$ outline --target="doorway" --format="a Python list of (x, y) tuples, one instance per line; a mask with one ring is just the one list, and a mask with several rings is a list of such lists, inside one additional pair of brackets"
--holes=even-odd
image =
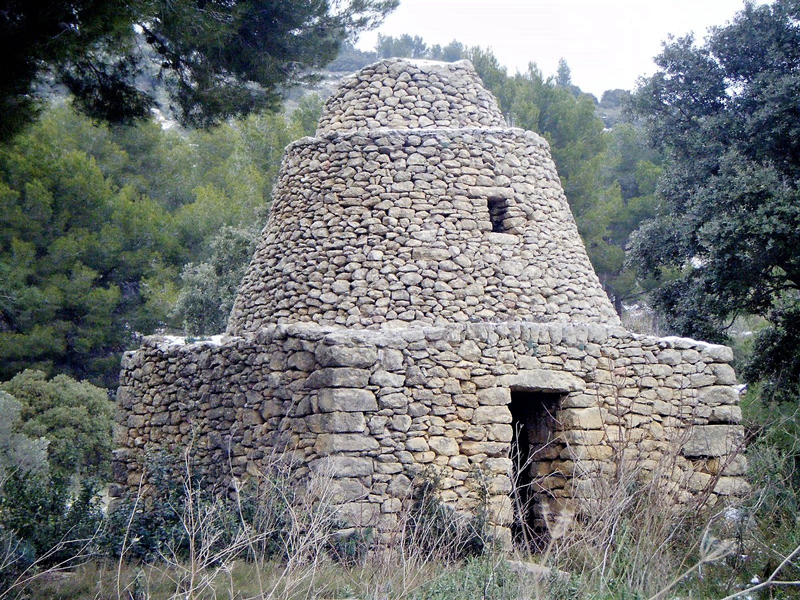
[(540, 550), (542, 545), (547, 543), (547, 500), (553, 497), (553, 487), (563, 487), (563, 476), (553, 468), (553, 462), (559, 459), (565, 444), (556, 438), (558, 423), (556, 416), (563, 395), (559, 393), (512, 389), (510, 408), (514, 433), (511, 450), (514, 473), (513, 487), (514, 521), (512, 528), (515, 543), (522, 545), (533, 551)]

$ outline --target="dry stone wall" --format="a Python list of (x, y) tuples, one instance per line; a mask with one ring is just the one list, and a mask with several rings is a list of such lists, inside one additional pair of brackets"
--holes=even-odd
[(405, 132), (371, 131), (302, 140), (288, 147), (268, 224), (244, 280), (230, 320), (229, 333), (254, 331), (266, 324), (305, 321), (361, 328), (391, 327), (471, 321), (591, 321), (618, 325), (619, 319), (594, 273), (565, 198), (545, 141), (538, 135), (518, 129), (490, 130), (461, 129)]
[(407, 503), (413, 479), (428, 467), (440, 475), (442, 500), (462, 511), (471, 511), (481, 497), (478, 481), (487, 487), (491, 519), (501, 537), (508, 538), (513, 512), (510, 496), (514, 474), (511, 452), (516, 418), (509, 406), (517, 392), (545, 391), (559, 395), (551, 446), (531, 465), (539, 503), (555, 511), (567, 507), (580, 512), (602, 495), (622, 464), (662, 478), (676, 503), (688, 503), (695, 494), (708, 493), (711, 501), (745, 493), (741, 416), (729, 348), (684, 339), (639, 337), (621, 328), (583, 324), (487, 323), (387, 331), (348, 331), (305, 324), (265, 327), (256, 334), (230, 338), (221, 345), (202, 343), (184, 345), (152, 337), (139, 352), (126, 355), (120, 392), (121, 412), (117, 433), (116, 476), (122, 487), (138, 487), (144, 455), (155, 449), (193, 447), (198, 473), (215, 482), (256, 473), (274, 460), (275, 452), (295, 462), (298, 482), (315, 472), (332, 478), (331, 498), (339, 505), (342, 519), (352, 525), (376, 527), (385, 537), (396, 533), (398, 514)]
[(326, 133), (383, 128), (402, 129), (504, 127), (505, 121), (495, 99), (483, 86), (471, 63), (464, 61), (453, 63), (391, 59), (369, 66), (343, 81), (339, 89), (326, 103), (326, 109), (320, 120), (317, 131), (318, 136)]
[[(623, 329), (588, 260), (544, 140), (535, 134), (503, 126), (502, 115), (468, 63), (449, 65), (388, 60), (369, 67), (348, 80), (327, 104), (316, 137), (300, 140), (287, 149), (270, 217), (236, 300), (225, 336), (215, 343), (152, 337), (123, 360), (114, 464), (115, 494), (139, 488), (149, 456), (191, 451), (196, 475), (220, 485), (265, 471), (276, 459), (290, 463), (299, 486), (316, 475), (332, 478), (326, 488), (346, 525), (375, 527), (384, 542), (396, 535), (416, 478), (425, 472), (437, 473), (442, 501), (467, 513), (485, 498), (496, 535), (508, 541), (513, 518), (536, 524), (563, 510), (585, 513), (626, 473), (654, 480), (677, 506), (699, 497), (712, 503), (746, 493), (743, 431), (730, 349), (685, 339), (641, 337)], [(510, 494), (521, 481), (530, 492), (535, 512), (515, 515)]]

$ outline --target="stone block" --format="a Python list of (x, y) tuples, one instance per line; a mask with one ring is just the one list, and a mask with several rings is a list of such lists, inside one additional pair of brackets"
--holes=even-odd
[(560, 393), (565, 393), (584, 390), (586, 386), (583, 380), (571, 374), (561, 371), (542, 369), (533, 369), (529, 370), (522, 370), (514, 375), (505, 375), (500, 377), (498, 383), (513, 390), (538, 391)]
[(732, 362), (734, 357), (732, 349), (728, 346), (711, 344), (704, 344), (701, 352), (701, 356), (711, 362), (727, 363)]
[(326, 388), (319, 391), (318, 406), (320, 411), (325, 412), (369, 412), (378, 410), (378, 403), (373, 393), (368, 390), (352, 388)]
[(739, 399), (738, 393), (732, 387), (726, 386), (709, 386), (699, 390), (698, 394), (698, 398), (700, 402), (710, 405), (731, 404), (737, 404)]
[(706, 489), (712, 479), (712, 475), (700, 472), (695, 472), (689, 477), (687, 488), (693, 492), (700, 492)]
[(457, 354), (466, 361), (475, 363), (479, 362), (482, 355), (481, 350), (475, 342), (471, 340), (465, 340), (457, 350)]
[(742, 411), (740, 406), (736, 405), (720, 405), (713, 408), (709, 417), (709, 423), (727, 423), (740, 424), (742, 417)]
[(597, 396), (583, 393), (572, 393), (567, 396), (564, 399), (561, 403), (561, 408), (586, 408), (596, 406), (598, 402)]
[(288, 359), (287, 364), (289, 368), (295, 369), (306, 372), (313, 370), (316, 364), (315, 355), (310, 352), (294, 352)]
[(306, 423), (310, 431), (317, 433), (359, 433), (364, 432), (366, 425), (366, 421), (363, 413), (349, 412), (332, 412), (328, 413), (314, 414), (306, 417)]
[(735, 385), (737, 381), (734, 369), (729, 364), (711, 364), (711, 370), (716, 378), (716, 385)]
[(513, 438), (513, 428), (511, 425), (503, 424), (491, 424), (486, 427), (489, 441), (510, 442)]
[(691, 457), (720, 457), (743, 448), (744, 434), (741, 426), (731, 425), (703, 425), (690, 428), (688, 440), (683, 444), (681, 451), (684, 456)]
[(728, 477), (724, 476), (719, 478), (719, 479), (714, 487), (714, 492), (723, 496), (742, 496), (746, 495), (751, 491), (751, 487), (743, 478), (737, 477)]
[(346, 526), (361, 528), (375, 526), (380, 515), (381, 505), (379, 504), (366, 501), (351, 501), (339, 507), (336, 512), (336, 518)]
[(338, 387), (353, 388), (363, 388), (369, 383), (369, 370), (346, 367), (339, 368), (324, 368), (314, 372), (306, 379), (306, 387), (314, 389)]
[(664, 349), (656, 355), (657, 360), (662, 363), (673, 366), (678, 364), (682, 361), (682, 357), (680, 351), (673, 349)]
[(452, 438), (441, 436), (433, 436), (428, 440), (428, 444), (431, 450), (435, 451), (437, 454), (445, 456), (453, 456), (459, 453), (459, 446), (457, 441)]
[(412, 420), (410, 416), (406, 415), (395, 415), (391, 420), (391, 424), (393, 429), (402, 432), (407, 432), (412, 424)]
[(405, 498), (410, 494), (412, 487), (412, 482), (407, 476), (401, 473), (393, 476), (387, 488), (387, 493), (391, 496), (397, 498)]
[(325, 456), (345, 452), (367, 452), (379, 450), (380, 444), (374, 438), (364, 435), (349, 433), (340, 434), (332, 433), (323, 433), (318, 436), (314, 446), (316, 452), (321, 456)]
[(506, 388), (485, 388), (477, 391), (478, 400), (479, 404), (489, 406), (508, 405), (511, 400), (511, 391)]
[(412, 452), (421, 452), (428, 451), (430, 448), (428, 443), (425, 438), (421, 437), (412, 437), (405, 440), (405, 450)]
[[(378, 402), (381, 409), (402, 409), (408, 406), (411, 400), (403, 393), (391, 393), (379, 397)], [(421, 405), (415, 404), (418, 408)]]
[(606, 436), (605, 432), (601, 430), (581, 431), (583, 430), (569, 430), (561, 433), (559, 437), (569, 444), (574, 445), (584, 445), (591, 446), (598, 445), (603, 441)]
[(329, 502), (335, 504), (341, 504), (366, 498), (369, 492), (367, 488), (357, 479), (344, 478), (331, 480), (326, 482), (324, 492), (324, 499)]
[(562, 409), (559, 413), (559, 419), (565, 429), (584, 429), (588, 430), (597, 429), (601, 429), (603, 425), (603, 421), (599, 407), (594, 407), (592, 408), (580, 408)]
[(366, 368), (371, 366), (376, 363), (378, 356), (377, 349), (372, 346), (351, 346), (343, 344), (335, 344), (333, 345), (321, 344), (317, 348), (315, 354), (317, 362), (324, 367), (347, 367)]
[(510, 447), (510, 443), (478, 441), (465, 441), (460, 444), (461, 452), (467, 456), (473, 456), (483, 454), (489, 457), (502, 457), (508, 454)]
[(374, 463), (372, 458), (368, 457), (338, 456), (329, 456), (313, 461), (310, 465), (311, 470), (316, 474), (326, 477), (338, 478), (343, 477), (359, 477), (372, 475), (374, 470)]
[(474, 410), (472, 423), (476, 425), (480, 425), (492, 423), (512, 423), (512, 416), (507, 406), (480, 406)]
[(403, 386), (405, 382), (405, 375), (393, 373), (383, 370), (377, 370), (370, 378), (370, 383), (382, 387), (399, 388)]

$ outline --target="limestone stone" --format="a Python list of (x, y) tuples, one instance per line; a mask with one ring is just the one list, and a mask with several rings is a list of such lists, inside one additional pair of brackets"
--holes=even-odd
[(321, 456), (326, 456), (342, 452), (358, 452), (379, 450), (380, 444), (373, 438), (365, 435), (348, 433), (337, 434), (331, 433), (323, 433), (317, 436), (315, 447), (316, 452)]
[(323, 412), (336, 412), (340, 411), (349, 412), (369, 412), (376, 411), (378, 407), (377, 401), (373, 392), (364, 389), (348, 388), (326, 388), (319, 391), (318, 402), (319, 410)]
[(532, 391), (559, 392), (564, 393), (578, 391), (585, 389), (585, 382), (579, 378), (566, 372), (542, 369), (534, 369), (530, 370), (522, 370), (518, 374), (505, 376), (502, 379), (503, 384), (513, 389)]
[(358, 477), (372, 475), (374, 468), (373, 459), (366, 457), (342, 456), (328, 456), (312, 462), (310, 466), (312, 471), (324, 477), (331, 477), (335, 478), (344, 477)]
[(329, 432), (334, 433), (360, 433), (364, 431), (366, 427), (366, 422), (363, 413), (347, 412), (331, 412), (327, 413), (310, 415), (306, 418), (306, 422), (309, 428), (312, 432), (319, 433)]
[(345, 534), (373, 526), (379, 540), (397, 539), (414, 480), (430, 469), (440, 474), (441, 501), (461, 513), (477, 510), (476, 473), (485, 478), (490, 527), (510, 540), (512, 461), (516, 431), (546, 436), (549, 442), (535, 452), (533, 500), (540, 515), (552, 504), (586, 514), (614, 483), (618, 464), (631, 461), (631, 471), (650, 477), (665, 457), (682, 444), (684, 453), (673, 461), (673, 481), (663, 490), (668, 501), (683, 505), (716, 482), (711, 498), (744, 493), (746, 462), (739, 452), (743, 438), (730, 349), (684, 338), (641, 336), (624, 330), (586, 255), (546, 141), (536, 134), (508, 127), (499, 108), (468, 63), (442, 64), (389, 59), (350, 75), (327, 101), (316, 133), (287, 147), (266, 226), (241, 285), (224, 336), (193, 343), (165, 336), (146, 337), (138, 351), (124, 355), (120, 377), (113, 471), (117, 492), (138, 489), (146, 452), (192, 448), (198, 475), (211, 485), (260, 474), (279, 456), (294, 484), (301, 488), (315, 478), (332, 478), (326, 491)]
[(339, 344), (331, 345), (323, 345), (318, 346), (315, 356), (317, 362), (324, 367), (355, 367), (362, 368), (369, 367), (374, 364), (377, 358), (377, 349), (373, 347), (367, 347), (347, 346)]
[(570, 428), (590, 430), (595, 429), (601, 429), (603, 426), (603, 421), (599, 407), (595, 407), (593, 408), (579, 408), (563, 409), (559, 414), (560, 419), (564, 427)]
[(689, 457), (696, 457), (700, 456), (715, 457), (724, 456), (734, 451), (738, 451), (743, 448), (744, 436), (742, 427), (733, 425), (706, 425), (691, 427), (688, 438), (681, 448), (682, 455)]
[(448, 437), (440, 436), (434, 436), (428, 439), (428, 443), (429, 447), (438, 454), (446, 456), (453, 456), (459, 453), (459, 446), (456, 440)]
[(506, 406), (480, 406), (475, 409), (472, 422), (477, 425), (483, 425), (491, 423), (512, 423), (512, 417), (510, 412)]
[(504, 388), (488, 388), (486, 389), (478, 390), (477, 394), (478, 398), (478, 402), (482, 405), (488, 405), (492, 406), (497, 405), (506, 405), (510, 403), (511, 399), (510, 389)]
[(738, 403), (738, 395), (732, 387), (726, 386), (709, 386), (699, 390), (698, 396), (700, 401), (706, 404), (710, 405), (727, 404), (732, 405)]
[(334, 387), (355, 388), (365, 387), (369, 381), (369, 370), (350, 368), (323, 368), (312, 373), (306, 381), (306, 386), (310, 388), (330, 388)]

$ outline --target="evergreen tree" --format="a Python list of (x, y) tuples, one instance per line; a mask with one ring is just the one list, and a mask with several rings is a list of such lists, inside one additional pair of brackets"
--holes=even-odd
[(644, 81), (634, 95), (634, 107), (647, 126), (652, 143), (668, 155), (661, 186), (664, 200), (658, 216), (644, 225), (635, 236), (634, 255), (641, 268), (664, 279), (654, 298), (677, 333), (718, 341), (738, 314), (757, 314), (767, 319), (771, 325), (759, 337), (755, 362), (747, 372), (750, 378), (766, 378), (773, 391), (794, 389), (800, 377), (800, 256), (800, 107), (800, 1), (778, 0), (767, 6), (748, 5), (728, 25), (714, 29), (703, 46), (696, 46), (691, 36), (670, 41), (656, 60), (660, 71)]
[(0, 140), (8, 139), (35, 115), (41, 91), (39, 84), (46, 77), (66, 85), (76, 98), (78, 106), (87, 113), (114, 122), (128, 122), (147, 115), (156, 102), (155, 93), (140, 86), (141, 76), (149, 76), (165, 87), (172, 107), (183, 124), (205, 127), (235, 115), (242, 115), (265, 108), (276, 109), (281, 89), (308, 77), (308, 68), (319, 67), (334, 59), (342, 42), (359, 31), (373, 27), (398, 4), (398, 0), (354, 0), (332, 4), (318, 0), (147, 0), (140, 2), (117, 0), (5, 0), (0, 8)]

